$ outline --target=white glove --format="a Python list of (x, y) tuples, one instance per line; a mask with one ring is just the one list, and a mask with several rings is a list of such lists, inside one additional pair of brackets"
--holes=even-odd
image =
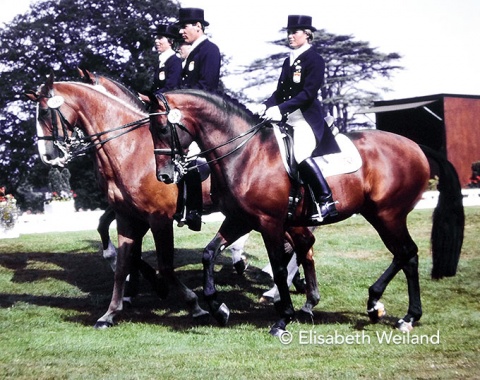
[(266, 105), (264, 104), (257, 104), (252, 106), (252, 110), (253, 114), (261, 116), (265, 115), (264, 114), (266, 109)]
[(266, 110), (264, 118), (268, 120), (277, 121), (281, 121), (282, 119), (282, 115), (280, 111), (278, 106), (273, 106), (275, 107), (271, 107)]

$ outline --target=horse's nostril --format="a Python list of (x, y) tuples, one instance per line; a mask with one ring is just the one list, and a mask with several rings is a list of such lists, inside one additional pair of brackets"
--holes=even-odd
[(159, 174), (158, 173), (157, 178), (160, 182), (167, 184), (169, 184), (174, 183), (168, 174)]

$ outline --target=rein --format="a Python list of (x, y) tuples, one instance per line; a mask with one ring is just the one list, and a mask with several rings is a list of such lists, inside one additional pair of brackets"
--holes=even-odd
[[(161, 93), (156, 96), (161, 100), (165, 107), (166, 111), (161, 113), (151, 113), (150, 116), (163, 115), (167, 114), (167, 125), (170, 129), (172, 133), (172, 141), (170, 149), (154, 149), (154, 153), (157, 155), (164, 155), (171, 156), (176, 166), (181, 167), (184, 173), (188, 172), (221, 160), (233, 154), (242, 148), (264, 127), (267, 122), (265, 119), (248, 130), (236, 136), (217, 146), (200, 152), (194, 155), (187, 157), (180, 143), (177, 128), (178, 128), (193, 136), (191, 132), (182, 124), (179, 121), (180, 117), (176, 115), (173, 117), (168, 117), (172, 111), (165, 96)], [(246, 136), (251, 135), (230, 151), (221, 156), (212, 159), (198, 164), (190, 165), (191, 162), (195, 162), (198, 157), (206, 156), (206, 155), (232, 143), (239, 139), (246, 137)], [(174, 158), (177, 154), (180, 155), (181, 162), (176, 161)]]
[[(108, 130), (88, 135), (84, 135), (80, 129), (69, 122), (61, 111), (60, 106), (64, 103), (63, 98), (56, 96), (63, 99), (58, 105), (49, 105), (49, 110), (51, 114), (52, 124), (52, 136), (36, 136), (40, 140), (53, 140), (54, 144), (66, 156), (66, 163), (75, 158), (84, 155), (87, 151), (133, 131), (147, 124), (149, 116)], [(92, 139), (98, 139), (107, 134), (122, 130), (122, 132), (100, 141), (93, 142)], [(59, 118), (63, 133), (63, 141), (61, 141), (58, 135), (58, 120)], [(67, 130), (73, 131), (72, 138), (68, 137)], [(50, 94), (49, 100), (54, 98), (53, 90)], [(78, 139), (74, 134), (78, 134)]]

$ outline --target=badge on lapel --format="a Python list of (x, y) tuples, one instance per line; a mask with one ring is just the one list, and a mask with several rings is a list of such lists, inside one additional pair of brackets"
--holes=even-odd
[(302, 67), (298, 64), (299, 62), (299, 61), (294, 64), (296, 64), (294, 73), (293, 74), (293, 82), (296, 83), (300, 83), (301, 81), (301, 71)]

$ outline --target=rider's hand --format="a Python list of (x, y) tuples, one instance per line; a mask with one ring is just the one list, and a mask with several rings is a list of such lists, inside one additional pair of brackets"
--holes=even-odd
[(263, 116), (266, 110), (266, 105), (264, 104), (257, 104), (252, 106), (252, 110), (253, 114), (261, 116)]
[(273, 106), (275, 107), (271, 107), (266, 110), (264, 118), (268, 120), (275, 121), (281, 121), (282, 119), (282, 115), (280, 111), (278, 106)]

